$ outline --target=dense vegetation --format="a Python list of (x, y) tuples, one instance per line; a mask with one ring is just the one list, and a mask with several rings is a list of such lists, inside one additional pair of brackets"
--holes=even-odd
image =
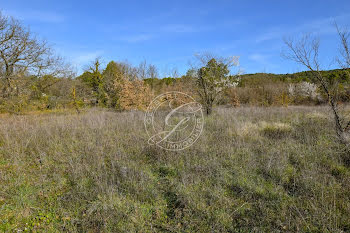
[(168, 152), (147, 144), (148, 136), (143, 128), (143, 112), (125, 112), (121, 113), (93, 110), (79, 114), (63, 113), (4, 117), (0, 119), (0, 231), (79, 232), (272, 232), (280, 231), (295, 232), (348, 232), (350, 213), (350, 158), (346, 148), (335, 142), (332, 132), (331, 116), (325, 107), (271, 107), (268, 111), (262, 107), (218, 108), (205, 121), (205, 129), (199, 140), (187, 150), (178, 152)]
[[(233, 72), (238, 63), (238, 57), (198, 56), (201, 65), (190, 69), (183, 76), (160, 77), (156, 67), (144, 61), (137, 66), (125, 62), (111, 61), (104, 66), (98, 57), (79, 75), (73, 74), (71, 67), (55, 54), (45, 41), (41, 41), (17, 20), (0, 14), (0, 231), (11, 232), (231, 232), (350, 232), (350, 136), (349, 108), (347, 104), (350, 100), (350, 53), (347, 39), (350, 35), (338, 31), (343, 43), (345, 62), (342, 69), (320, 71), (317, 61), (318, 45), (313, 39), (309, 51), (304, 40), (300, 43), (286, 42), (294, 53), (291, 58), (307, 67), (310, 71), (288, 74), (242, 74)], [(179, 91), (189, 94), (201, 103), (206, 114), (203, 134), (195, 144), (187, 150), (171, 152), (147, 144), (148, 137), (143, 124), (144, 111), (154, 97), (168, 91)]]
[[(137, 69), (129, 64), (115, 62), (111, 61), (102, 71), (100, 65), (94, 70), (90, 70), (75, 78), (57, 78), (49, 75), (41, 77), (29, 76), (22, 80), (23, 92), (10, 98), (2, 98), (0, 102), (1, 112), (19, 113), (27, 111), (39, 111), (53, 109), (99, 106), (117, 110), (142, 109), (153, 96), (167, 91), (176, 90), (186, 92), (198, 99), (196, 88), (196, 78), (189, 74), (176, 78), (171, 77), (161, 78), (150, 78), (140, 79), (137, 74)], [(237, 86), (229, 88), (225, 91), (218, 104), (237, 106), (242, 105), (265, 106), (282, 106), (306, 104), (312, 105), (326, 103), (327, 101), (322, 92), (316, 86), (309, 88), (302, 85), (315, 83), (310, 72), (302, 72), (293, 74), (270, 74), (262, 73), (241, 75)], [(350, 93), (348, 76), (346, 70), (340, 70), (323, 71), (324, 76), (332, 80), (337, 80), (341, 89), (339, 98), (343, 102), (348, 102)], [(291, 91), (291, 87), (295, 87), (297, 93)]]
[[(98, 106), (116, 110), (142, 110), (155, 95), (172, 90), (178, 90), (186, 92), (200, 101), (208, 114), (210, 114), (215, 104), (228, 104), (233, 106), (246, 105), (255, 105), (262, 106), (300, 104), (315, 104), (326, 103), (330, 101), (326, 90), (322, 86), (313, 71), (290, 74), (249, 74), (243, 75), (239, 73), (233, 74), (233, 67), (238, 65), (238, 57), (221, 57), (210, 54), (196, 55), (199, 65), (188, 70), (186, 74), (180, 77), (175, 72), (173, 77), (160, 77), (155, 66), (144, 61), (137, 66), (124, 62), (110, 61), (105, 67), (98, 58), (90, 64), (78, 78), (71, 70), (71, 67), (60, 58), (46, 42), (38, 39), (29, 29), (16, 19), (2, 15), (0, 11), (0, 112), (5, 112), (17, 114), (28, 111), (40, 111), (48, 109), (74, 108), (79, 112), (82, 107)], [(317, 72), (321, 78), (333, 91), (332, 96), (337, 95), (337, 101), (344, 102), (349, 101), (349, 73), (346, 65), (343, 69)], [(343, 41), (347, 42), (347, 36)]]

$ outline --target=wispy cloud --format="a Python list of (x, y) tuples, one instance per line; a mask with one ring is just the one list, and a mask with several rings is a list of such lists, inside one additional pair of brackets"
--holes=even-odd
[(199, 29), (190, 25), (178, 24), (168, 24), (170, 25), (163, 26), (162, 31), (166, 32), (175, 33), (188, 33), (195, 32)]
[(152, 34), (144, 34), (140, 33), (142, 34), (129, 35), (121, 37), (119, 39), (126, 42), (130, 43), (134, 43), (141, 42), (153, 39), (156, 36)]
[(142, 42), (164, 37), (176, 35), (185, 35), (190, 34), (207, 32), (224, 28), (231, 28), (240, 24), (242, 22), (230, 20), (232, 21), (226, 21), (219, 25), (203, 25), (194, 23), (190, 24), (180, 23), (171, 23), (165, 24), (161, 22), (154, 23), (154, 22), (148, 25), (143, 24), (141, 29), (140, 23), (128, 22), (127, 24), (119, 25), (114, 24), (110, 25), (103, 25), (101, 28), (104, 33), (113, 34), (117, 31), (119, 32), (119, 36), (111, 36), (117, 40), (126, 42), (131, 43), (135, 43)]
[[(125, 42), (132, 43), (137, 43), (147, 41), (161, 37), (162, 37), (174, 34), (186, 34), (206, 31), (211, 29), (212, 28), (206, 26), (206, 27), (187, 24), (167, 24), (165, 25), (161, 25), (157, 27), (153, 26), (151, 27), (154, 27), (148, 31), (150, 32), (143, 32), (138, 34), (136, 33), (134, 34), (129, 32), (129, 30), (124, 33), (127, 35), (117, 37), (117, 39)], [(133, 30), (137, 32), (137, 28)], [(153, 28), (157, 28), (158, 29), (153, 29)]]
[(63, 15), (55, 12), (45, 11), (30, 10), (26, 11), (20, 11), (4, 10), (4, 14), (15, 17), (16, 18), (22, 20), (27, 20), (44, 22), (49, 23), (60, 23), (64, 21), (65, 21), (66, 17)]
[(265, 67), (263, 72), (269, 72), (265, 69), (267, 68), (272, 69), (278, 69), (279, 67), (274, 61), (275, 56), (271, 54), (257, 53), (255, 53), (248, 56), (248, 60), (249, 59), (255, 63), (258, 67), (261, 66)]
[(137, 43), (151, 40), (157, 38), (169, 35), (170, 34), (192, 33), (197, 32), (203, 30), (202, 28), (191, 26), (193, 25), (175, 24), (171, 24), (163, 26), (162, 26), (157, 30), (151, 30), (151, 32), (145, 33), (134, 34), (130, 34), (126, 33), (128, 35), (121, 36), (116, 38), (119, 40), (130, 43)]
[(78, 69), (78, 73), (80, 73), (83, 66), (84, 66), (95, 59), (96, 58), (104, 54), (102, 50), (98, 50), (96, 51), (78, 52), (70, 56), (72, 58), (70, 59), (73, 65), (74, 66)]
[(253, 54), (252, 54), (248, 56), (249, 59), (254, 61), (257, 62), (264, 64), (267, 64), (268, 62), (269, 55), (268, 55), (257, 53)]
[(274, 39), (281, 37), (282, 37), (282, 36), (284, 32), (284, 30), (280, 29), (272, 29), (274, 30), (270, 30), (270, 31), (257, 36), (256, 41), (258, 43)]
[(161, 32), (166, 33), (193, 33), (209, 31), (215, 29), (215, 27), (214, 26), (206, 25), (205, 26), (201, 25), (197, 25), (191, 24), (193, 25), (187, 24), (169, 24), (162, 27), (161, 28)]
[(350, 18), (350, 14), (344, 14), (334, 17), (321, 18), (319, 19), (313, 20), (303, 24), (295, 26), (296, 27), (278, 27), (269, 29), (268, 31), (262, 34), (257, 36), (256, 41), (258, 43), (275, 39), (279, 39), (283, 37), (284, 36), (293, 34), (298, 33), (316, 33), (320, 35), (329, 34), (335, 33), (336, 31), (333, 25), (334, 22), (340, 22), (348, 20)]

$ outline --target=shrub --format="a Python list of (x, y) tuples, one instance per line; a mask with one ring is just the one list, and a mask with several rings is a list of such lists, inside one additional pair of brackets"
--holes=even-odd
[(260, 132), (265, 136), (272, 139), (281, 139), (287, 137), (292, 132), (292, 128), (289, 124), (281, 123), (270, 123), (262, 122), (261, 125)]
[(148, 86), (145, 85), (143, 81), (139, 80), (130, 81), (128, 80), (124, 80), (120, 82), (116, 82), (115, 85), (116, 89), (120, 90), (118, 97), (118, 107), (123, 110), (145, 110), (150, 102), (151, 98), (152, 100), (152, 95), (150, 90)]

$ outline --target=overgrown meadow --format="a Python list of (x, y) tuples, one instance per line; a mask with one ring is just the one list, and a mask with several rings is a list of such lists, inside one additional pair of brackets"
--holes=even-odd
[(144, 112), (134, 111), (118, 113), (100, 109), (83, 110), (81, 114), (70, 112), (60, 112), (20, 115), (3, 115), (0, 119), (0, 231), (9, 232), (17, 231), (52, 232), (292, 232), (350, 232), (350, 155), (348, 149), (338, 143), (334, 137), (332, 117), (327, 107), (300, 107), (258, 107), (218, 108), (205, 121), (203, 133), (196, 143), (188, 149), (176, 152), (166, 151), (147, 144), (148, 137), (143, 124)]

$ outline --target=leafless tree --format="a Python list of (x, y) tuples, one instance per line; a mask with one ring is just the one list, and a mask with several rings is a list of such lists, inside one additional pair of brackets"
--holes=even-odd
[(137, 80), (139, 76), (138, 75), (138, 68), (134, 67), (132, 64), (127, 61), (123, 62), (120, 62), (119, 64), (122, 71), (124, 75), (128, 80), (132, 81)]
[(147, 74), (148, 78), (154, 79), (158, 77), (158, 71), (156, 66), (151, 64), (150, 64), (147, 69)]
[[(292, 60), (304, 66), (311, 71), (314, 79), (319, 85), (326, 95), (329, 104), (334, 118), (336, 134), (340, 141), (344, 143), (349, 143), (348, 140), (347, 133), (350, 127), (350, 122), (341, 114), (337, 100), (338, 87), (338, 83), (330, 81), (324, 77), (321, 71), (319, 59), (319, 51), (320, 43), (319, 39), (309, 34), (302, 37), (302, 38), (295, 42), (293, 39), (285, 39), (284, 42), (288, 49), (288, 51), (281, 54), (286, 58)], [(349, 33), (342, 31), (337, 27), (339, 36), (340, 36), (342, 48), (341, 57), (337, 60), (345, 66), (347, 65), (349, 61), (348, 37)]]
[(349, 45), (350, 47), (350, 40), (349, 42), (350, 36), (350, 32), (346, 29), (342, 29), (336, 24), (338, 23), (334, 23), (335, 27), (336, 27), (337, 31), (340, 41), (340, 46), (339, 51), (340, 55), (337, 59), (337, 61), (341, 67), (345, 69), (349, 69), (350, 67), (350, 50)]
[(153, 92), (154, 90), (155, 83), (157, 76), (158, 78), (158, 71), (156, 66), (151, 64), (150, 64), (147, 69), (147, 76), (150, 80), (150, 87)]
[(172, 69), (171, 72), (171, 76), (170, 74), (171, 77), (177, 79), (175, 78), (179, 78), (179, 76), (180, 76), (177, 68), (176, 67)]
[(1, 76), (3, 87), (2, 93), (3, 97), (11, 96), (14, 92), (15, 89), (17, 94), (19, 92), (16, 80), (29, 74), (39, 76), (50, 74), (50, 75), (57, 76), (66, 72), (66, 68), (62, 59), (54, 55), (52, 50), (46, 41), (42, 41), (36, 38), (34, 34), (29, 29), (25, 27), (17, 20), (11, 17), (4, 16), (0, 11), (0, 54)]
[(139, 65), (137, 69), (137, 71), (139, 79), (141, 79), (142, 80), (147, 78), (147, 64), (146, 60), (143, 60)]

